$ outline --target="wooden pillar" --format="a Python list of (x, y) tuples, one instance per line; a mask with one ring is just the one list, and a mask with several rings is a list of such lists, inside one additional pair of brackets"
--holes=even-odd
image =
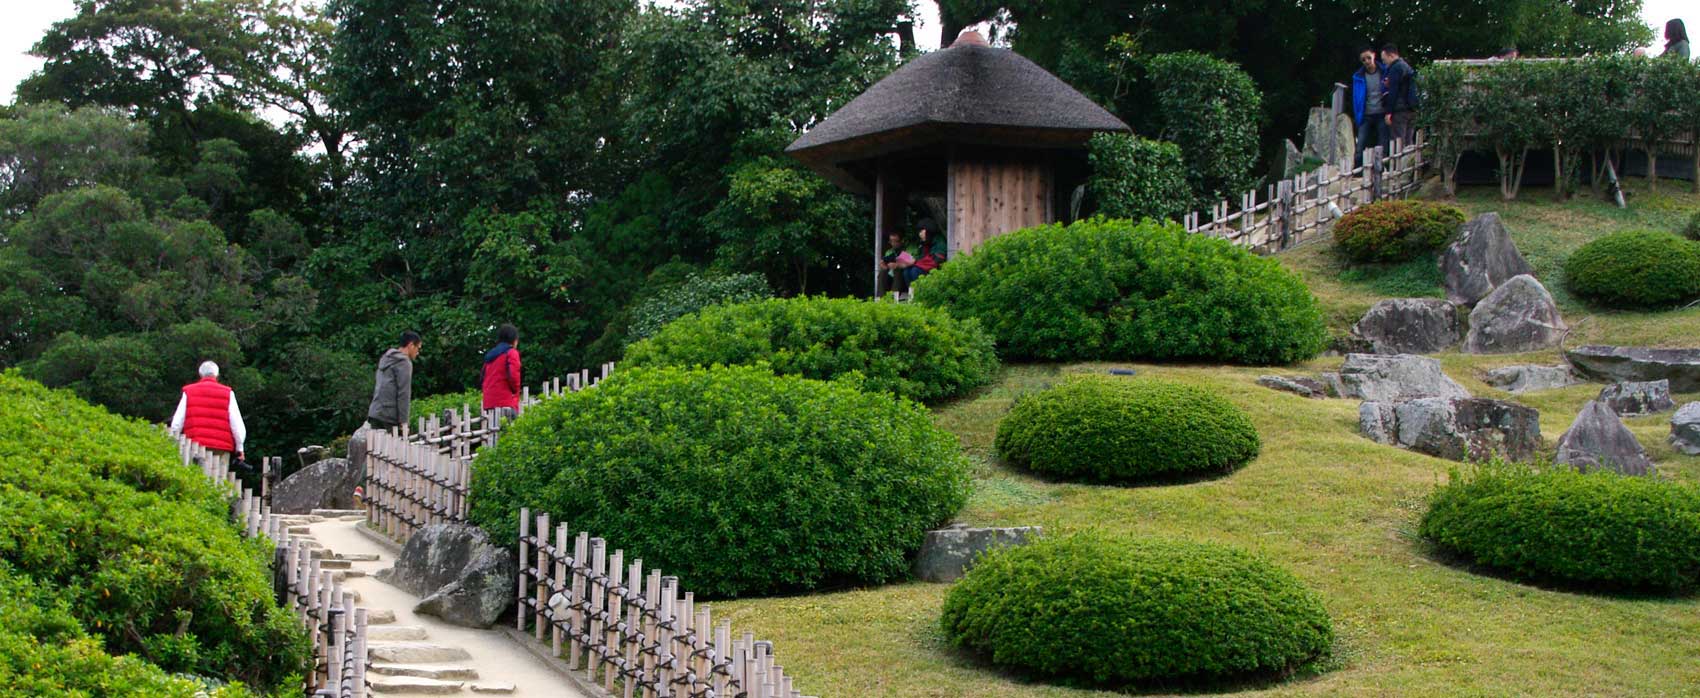
[(874, 237), (873, 278), (874, 284), (872, 294), (877, 301), (880, 297), (882, 271), (880, 267), (883, 258), (887, 207), (886, 196), (886, 168), (883, 159), (877, 166), (876, 180), (874, 190)]

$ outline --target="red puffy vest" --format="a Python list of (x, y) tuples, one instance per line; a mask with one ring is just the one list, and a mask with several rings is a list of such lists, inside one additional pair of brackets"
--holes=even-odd
[(484, 364), (482, 380), (482, 409), (487, 410), (502, 407), (517, 409), (519, 405), (521, 386), (521, 362), (518, 348), (509, 350), (496, 359)]
[(234, 436), (230, 424), (229, 408), (232, 392), (231, 388), (217, 382), (217, 377), (206, 377), (197, 382), (184, 386), (182, 391), (186, 398), (185, 418), (182, 433), (196, 443), (210, 449), (230, 452), (235, 450)]

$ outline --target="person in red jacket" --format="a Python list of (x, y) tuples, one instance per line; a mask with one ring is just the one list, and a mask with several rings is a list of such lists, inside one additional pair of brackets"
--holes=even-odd
[(482, 379), (482, 410), (502, 409), (506, 418), (511, 418), (517, 414), (522, 383), (521, 357), (517, 347), (517, 328), (510, 324), (503, 324), (497, 329), (498, 344), (484, 355)]
[(169, 427), (173, 434), (182, 434), (192, 441), (221, 455), (235, 454), (237, 461), (245, 460), (244, 448), (246, 429), (233, 390), (218, 382), (219, 366), (211, 361), (204, 361), (199, 368), (200, 381), (182, 387), (182, 395)]

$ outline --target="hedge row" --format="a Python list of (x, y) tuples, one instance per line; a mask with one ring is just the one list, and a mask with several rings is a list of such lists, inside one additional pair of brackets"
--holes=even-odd
[(1688, 302), (1700, 297), (1700, 243), (1661, 231), (1625, 231), (1598, 238), (1579, 248), (1566, 259), (1564, 267), (1566, 286), (1579, 297), (1603, 306), (1628, 309), (1658, 309)]

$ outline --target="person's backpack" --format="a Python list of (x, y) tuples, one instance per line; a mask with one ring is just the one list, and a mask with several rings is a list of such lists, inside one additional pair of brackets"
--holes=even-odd
[(1412, 66), (1405, 87), (1406, 94), (1405, 97), (1410, 110), (1416, 110), (1421, 107), (1424, 95), (1422, 89), (1418, 71)]

